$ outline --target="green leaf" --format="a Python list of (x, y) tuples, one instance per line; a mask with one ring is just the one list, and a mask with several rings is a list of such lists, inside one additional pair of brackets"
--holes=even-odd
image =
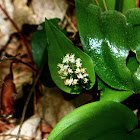
[(138, 140), (136, 139), (140, 138), (140, 129), (137, 129), (133, 131), (129, 136), (130, 139)]
[[(33, 57), (34, 61), (37, 66), (38, 69), (40, 69), (45, 65), (48, 60), (48, 57), (46, 57), (47, 52), (48, 54), (47, 50), (47, 46), (48, 46), (46, 38), (45, 23), (44, 21), (40, 26), (40, 29), (39, 29), (33, 33), (31, 42), (32, 52)], [(58, 25), (59, 19), (57, 18), (53, 19), (51, 19), (50, 22), (56, 26), (58, 29)]]
[(131, 91), (122, 91), (114, 89), (105, 84), (102, 80), (98, 78), (97, 80), (98, 82), (98, 90), (101, 90), (100, 97), (100, 101), (108, 101), (121, 102), (125, 100), (134, 93)]
[[(45, 87), (52, 88), (56, 86), (51, 77), (48, 65), (48, 62), (44, 65), (42, 73), (40, 77), (41, 82)], [(46, 55), (46, 57), (47, 57), (47, 56)]]
[(121, 102), (125, 100), (133, 94), (133, 92), (131, 91), (121, 91), (109, 88), (105, 88), (101, 93), (101, 97), (100, 100), (103, 101), (108, 101)]
[[(42, 74), (40, 78), (43, 85), (50, 88), (55, 86), (55, 85), (51, 78), (49, 69), (48, 64), (48, 55), (47, 46), (48, 46), (46, 38), (45, 26), (45, 22), (43, 22), (40, 26), (41, 29), (34, 32), (32, 36), (31, 44), (32, 50), (31, 48), (32, 52), (33, 58), (36, 65), (39, 70), (42, 68), (43, 68), (43, 70)], [(50, 22), (52, 22), (55, 26), (59, 27), (58, 26), (59, 19), (55, 18), (57, 19), (51, 19)]]
[(116, 0), (115, 10), (119, 11), (123, 13), (124, 13), (128, 10), (134, 8), (135, 8), (135, 0)]
[[(134, 22), (140, 16), (139, 11), (140, 13), (140, 9), (138, 10), (134, 10), (127, 12), (128, 17), (126, 17), (122, 14), (119, 12), (115, 11), (101, 12), (100, 8), (90, 3), (92, 1), (87, 1), (89, 2), (85, 7), (82, 2), (86, 0), (79, 0), (81, 1), (76, 0), (77, 14), (77, 19), (80, 36), (84, 51), (89, 55), (90, 55), (93, 61), (95, 67), (95, 71), (97, 74), (105, 83), (113, 88), (120, 90), (124, 90), (135, 91), (136, 93), (140, 93), (140, 69), (137, 70), (133, 75), (130, 70), (126, 67), (126, 60), (128, 56), (131, 46), (133, 51), (135, 47), (134, 45), (134, 48), (131, 44), (132, 38), (134, 38), (133, 40), (138, 38), (138, 34), (132, 37), (131, 33), (133, 34), (132, 24), (132, 20)], [(138, 59), (140, 55), (139, 53), (140, 47), (137, 47), (137, 49), (136, 53), (138, 61), (140, 60)], [(137, 23), (140, 23), (138, 20)], [(136, 22), (134, 25), (136, 26)]]
[(139, 66), (139, 64), (135, 57), (129, 57), (128, 59), (127, 66), (132, 73), (134, 74), (137, 69)]
[(51, 71), (51, 76), (53, 80), (58, 87), (64, 91), (68, 93), (74, 94), (78, 94), (82, 91), (82, 87), (81, 87), (78, 85), (74, 88), (70, 86), (65, 86), (64, 84), (64, 80), (60, 78), (59, 73), (58, 75), (58, 70), (57, 65), (58, 63), (62, 63), (62, 59), (67, 53), (71, 54), (72, 53), (73, 55), (74, 53), (77, 58), (81, 58), (82, 62), (82, 66), (85, 68), (87, 68), (87, 70), (86, 70), (89, 75), (90, 83), (89, 87), (85, 89), (91, 89), (93, 86), (95, 82), (95, 76), (93, 64), (92, 60), (86, 53), (82, 52), (79, 48), (74, 46), (72, 42), (59, 30), (52, 24), (47, 19), (45, 22), (47, 38), (48, 44), (49, 44), (48, 49), (48, 58), (50, 73)]
[(135, 7), (135, 2), (137, 1), (133, 0), (123, 0), (123, 6), (122, 13), (124, 13), (130, 9), (136, 8)]
[[(129, 35), (130, 45), (132, 50), (136, 55), (137, 60), (139, 63), (140, 64), (140, 38), (139, 40), (140, 36), (140, 9), (138, 8), (134, 9), (132, 9), (126, 12), (125, 15), (127, 17), (127, 21), (129, 28)], [(139, 66), (133, 76), (133, 80), (136, 93), (140, 93), (140, 65)]]
[(76, 109), (61, 120), (52, 131), (47, 139), (48, 140), (112, 140), (132, 140), (132, 139), (136, 140), (140, 138), (139, 129), (134, 131), (132, 130), (136, 128), (138, 124), (137, 118), (131, 110), (125, 106), (121, 104), (114, 102), (109, 101), (103, 102), (104, 101), (100, 101), (98, 102), (94, 102), (83, 106)]
[(31, 42), (32, 52), (33, 57), (34, 61), (37, 66), (38, 69), (41, 69), (45, 64), (48, 60), (47, 57), (44, 56), (47, 54), (47, 44), (45, 30), (45, 23), (42, 23), (40, 26), (40, 28), (43, 28), (40, 30), (38, 30), (33, 33)]

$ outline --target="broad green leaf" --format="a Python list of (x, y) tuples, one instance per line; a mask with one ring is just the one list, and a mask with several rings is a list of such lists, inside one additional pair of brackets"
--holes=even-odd
[[(41, 82), (45, 87), (52, 88), (56, 86), (51, 77), (48, 65), (48, 62), (44, 65), (42, 73), (40, 77)], [(46, 56), (47, 58), (47, 55)]]
[(136, 139), (140, 138), (140, 129), (138, 129), (134, 130), (129, 136), (129, 140), (130, 139), (133, 140), (131, 139), (138, 140)]
[[(51, 78), (49, 69), (48, 64), (48, 55), (47, 46), (48, 46), (46, 38), (45, 26), (45, 22), (43, 22), (40, 26), (40, 30), (35, 31), (32, 36), (31, 45), (32, 49), (32, 53), (34, 61), (38, 69), (42, 69), (43, 67), (43, 71), (42, 74), (40, 78), (43, 85), (50, 88), (55, 86), (54, 82), (52, 80), (52, 78)], [(59, 21), (59, 19), (55, 18), (57, 19), (51, 19), (50, 22), (52, 22), (56, 27)]]
[(123, 91), (114, 89), (105, 84), (105, 83), (98, 78), (97, 80), (98, 82), (98, 90), (100, 90), (101, 91), (100, 96), (100, 101), (108, 101), (121, 102), (125, 100), (134, 93), (131, 91)]
[(38, 30), (33, 33), (31, 42), (32, 52), (33, 58), (36, 65), (38, 69), (41, 69), (45, 64), (48, 60), (48, 59), (49, 58), (45, 57), (47, 53), (47, 44), (45, 30), (45, 23), (42, 23), (40, 26), (41, 30)]
[(139, 62), (140, 62), (140, 38), (139, 40), (140, 36), (140, 8), (134, 8), (136, 9), (132, 9), (126, 12), (125, 14), (127, 22), (127, 24), (129, 28), (129, 33), (128, 31), (129, 35), (129, 39), (132, 51), (136, 53), (136, 57)]
[(137, 69), (139, 66), (139, 64), (135, 57), (129, 57), (128, 59), (127, 66), (132, 73), (134, 73)]
[[(127, 21), (129, 28), (129, 34), (130, 44), (132, 51), (136, 53), (136, 56), (137, 60), (139, 63), (140, 64), (140, 9), (138, 8), (134, 9), (132, 9), (126, 12), (125, 15), (127, 17)], [(133, 77), (135, 78), (133, 78), (135, 89), (136, 92), (139, 93), (140, 93), (140, 65), (139, 66), (137, 70), (134, 74)]]
[(94, 102), (83, 106), (76, 109), (61, 120), (52, 131), (47, 139), (48, 140), (133, 140), (131, 139), (136, 140), (140, 139), (139, 129), (132, 131), (137, 127), (138, 123), (137, 118), (131, 110), (125, 106), (119, 103), (108, 101), (102, 102), (104, 101), (100, 101), (98, 102)]
[(133, 0), (123, 0), (123, 7), (121, 12), (124, 13), (128, 10), (131, 9), (135, 8), (135, 2), (137, 1)]
[[(90, 55), (93, 60), (96, 72), (101, 79), (112, 87), (120, 89), (129, 89), (126, 87), (132, 88), (131, 74), (125, 65), (127, 56), (128, 56), (129, 51), (129, 47), (126, 46), (127, 42), (126, 35), (126, 29), (124, 20), (125, 20), (121, 13), (108, 11), (110, 12), (108, 12), (102, 13), (102, 18), (100, 9), (96, 6), (90, 4), (86, 7), (85, 8), (81, 1), (76, 0), (77, 12), (77, 18), (80, 35), (84, 50)], [(119, 72), (118, 68), (121, 68), (121, 72)], [(120, 46), (117, 49), (116, 46)], [(124, 76), (124, 73), (126, 73), (126, 76)], [(126, 83), (126, 85), (123, 84)]]
[(106, 88), (101, 91), (101, 95), (100, 100), (103, 101), (108, 101), (121, 102), (125, 100), (133, 94), (133, 92), (131, 91), (121, 91), (109, 88)]
[(135, 0), (116, 0), (115, 10), (119, 11), (123, 13), (124, 13), (128, 10), (134, 8), (135, 8)]
[[(85, 2), (85, 0), (80, 0), (81, 1), (76, 0), (77, 14), (77, 19), (80, 36), (84, 51), (89, 55), (90, 55), (93, 61), (95, 67), (95, 71), (97, 74), (105, 83), (113, 88), (120, 90), (127, 90), (131, 91), (140, 92), (140, 78), (139, 74), (140, 70), (138, 68), (138, 70), (133, 76), (130, 70), (126, 67), (126, 60), (128, 56), (130, 49), (131, 48), (132, 48), (130, 39), (132, 39), (131, 34), (132, 30), (130, 24), (129, 26), (128, 20), (124, 15), (119, 12), (115, 11), (101, 12), (100, 8), (90, 3), (91, 1), (85, 6), (83, 5), (83, 1)], [(132, 18), (132, 16), (129, 16), (129, 22), (133, 20), (134, 17), (134, 19), (138, 18), (138, 14)], [(137, 50), (136, 54), (138, 59), (139, 54)], [(128, 13), (127, 11), (127, 15), (131, 15)], [(134, 13), (136, 13), (135, 10)]]
[[(46, 38), (45, 26), (45, 22), (44, 22), (40, 25), (40, 29), (39, 29), (33, 33), (31, 42), (32, 52), (33, 57), (34, 61), (37, 66), (38, 69), (40, 69), (45, 65), (48, 60), (47, 56), (46, 58), (47, 50), (47, 46), (48, 46)], [(50, 22), (52, 22), (57, 28), (58, 26), (59, 19), (57, 18), (53, 19), (51, 19)]]
[(62, 63), (62, 58), (67, 54), (75, 54), (76, 57), (81, 59), (82, 61), (82, 66), (87, 69), (88, 70), (86, 70), (89, 75), (90, 83), (89, 87), (85, 88), (87, 89), (91, 89), (93, 86), (95, 82), (95, 76), (93, 64), (92, 60), (86, 53), (82, 52), (79, 48), (74, 46), (72, 42), (59, 30), (52, 24), (47, 19), (45, 22), (47, 39), (48, 43), (48, 57), (49, 67), (51, 75), (52, 78), (55, 83), (59, 88), (68, 93), (74, 94), (78, 94), (82, 91), (82, 87), (81, 87), (78, 85), (77, 85), (74, 87), (64, 85), (64, 80), (60, 78), (60, 74), (59, 76), (58, 71), (57, 65), (58, 63)]

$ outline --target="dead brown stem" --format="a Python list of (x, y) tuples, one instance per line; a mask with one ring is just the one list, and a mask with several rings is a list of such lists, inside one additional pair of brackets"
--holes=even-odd
[(42, 72), (42, 69), (37, 76), (37, 77), (30, 91), (24, 106), (21, 119), (19, 130), (17, 134), (16, 140), (19, 140), (22, 127), (24, 120), (27, 108), (29, 102), (33, 93), (36, 86), (39, 80), (40, 76)]
[(138, 8), (139, 8), (139, 5), (140, 1), (139, 0), (135, 0), (135, 7)]
[(17, 55), (10, 57), (8, 57), (4, 56), (0, 61), (0, 63), (7, 60), (13, 60), (14, 59), (19, 55), (21, 54), (17, 54)]
[(99, 6), (98, 0), (95, 0), (97, 6)]
[(74, 25), (69, 17), (65, 14), (65, 17), (70, 25), (73, 29), (75, 33), (78, 31), (76, 27)]
[(14, 59), (12, 63), (21, 63), (29, 67), (33, 70), (37, 72), (39, 71), (33, 67), (29, 64), (25, 62), (24, 62), (21, 60), (15, 59), (15, 61)]

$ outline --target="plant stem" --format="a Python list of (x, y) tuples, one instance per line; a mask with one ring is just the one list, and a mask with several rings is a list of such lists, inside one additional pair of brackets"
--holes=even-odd
[(23, 36), (20, 31), (17, 25), (16, 24), (8, 14), (5, 9), (1, 6), (1, 5), (0, 3), (0, 8), (4, 13), (12, 24), (17, 31), (26, 48), (28, 54), (32, 64), (34, 64), (33, 61), (32, 55), (28, 44)]
[(104, 4), (105, 11), (108, 11), (105, 0), (101, 0), (103, 1), (103, 6)]
[(98, 0), (95, 0), (97, 6), (99, 6)]
[(76, 27), (74, 25), (69, 17), (65, 14), (65, 17), (70, 25), (73, 29), (75, 33), (78, 31)]
[(37, 72), (38, 72), (38, 70), (34, 68), (34, 67), (27, 63), (22, 61), (22, 60), (15, 59), (14, 61), (13, 59), (13, 63), (21, 63), (29, 67), (33, 70)]
[(27, 108), (29, 102), (34, 91), (35, 87), (37, 84), (41, 75), (42, 71), (42, 69), (37, 76), (37, 77), (30, 91), (24, 106), (21, 119), (20, 124), (19, 130), (17, 134), (16, 140), (19, 140), (22, 127), (24, 121)]
[(7, 60), (13, 60), (19, 55), (21, 54), (17, 54), (17, 55), (10, 57), (6, 57), (6, 56), (1, 59), (0, 62), (0, 63)]
[(135, 0), (135, 7), (138, 8), (139, 8), (139, 5), (140, 1), (139, 0)]

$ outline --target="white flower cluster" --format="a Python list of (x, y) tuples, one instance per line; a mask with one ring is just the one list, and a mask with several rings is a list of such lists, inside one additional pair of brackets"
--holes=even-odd
[(75, 58), (75, 54), (66, 54), (63, 58), (63, 59), (62, 63), (58, 63), (58, 65), (57, 65), (59, 69), (58, 73), (59, 73), (61, 79), (64, 79), (64, 85), (69, 86), (73, 85), (72, 86), (79, 84), (83, 86), (83, 88), (85, 84), (89, 82), (88, 75), (86, 72), (86, 68), (83, 68), (82, 65), (81, 61), (83, 61), (79, 58)]

